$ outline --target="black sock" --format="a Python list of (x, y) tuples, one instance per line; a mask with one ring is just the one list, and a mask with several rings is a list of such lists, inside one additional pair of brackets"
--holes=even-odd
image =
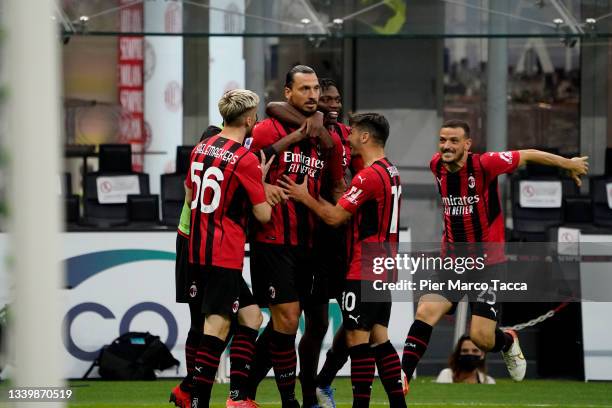
[(183, 380), (180, 385), (181, 389), (184, 391), (190, 391), (191, 379), (193, 375), (193, 368), (194, 368), (197, 351), (201, 341), (202, 333), (198, 329), (191, 328), (188, 333), (185, 346), (185, 356), (186, 360), (187, 376)]
[(278, 389), (280, 393), (281, 399), (283, 405), (295, 405), (295, 386), (297, 362), (297, 357), (295, 345), (295, 334), (291, 335), (273, 331), (270, 336), (270, 352), (272, 364)]
[(355, 346), (349, 348), (349, 352), (351, 360), (351, 379), (353, 395), (353, 408), (369, 407), (372, 385), (374, 379), (375, 369), (375, 363), (374, 352), (368, 343)]
[(389, 402), (391, 408), (402, 408), (406, 406), (401, 379), (401, 365), (399, 357), (391, 342), (389, 341), (379, 345), (374, 348), (376, 364), (378, 371), (379, 377), (388, 396)]
[(209, 406), (210, 396), (216, 373), (218, 368), (221, 355), (224, 350), (226, 345), (225, 341), (213, 336), (207, 335), (203, 335), (196, 355), (193, 379), (192, 400), (192, 408), (205, 408)]
[(322, 305), (314, 305), (309, 311), (305, 311), (306, 324), (306, 328), (298, 346), (298, 352), (300, 364), (300, 370), (299, 377), (301, 386), (303, 402), (303, 407), (310, 407), (318, 405), (316, 395), (316, 382), (317, 372), (322, 342), (328, 327), (328, 314), (327, 312), (328, 304)]
[(510, 348), (514, 342), (514, 338), (508, 333), (504, 332), (498, 328), (495, 331), (495, 343), (493, 347), (489, 352), (501, 352), (499, 351), (507, 352)]
[[(298, 378), (299, 378), (302, 392), (302, 407), (309, 408), (313, 406), (318, 405), (316, 394), (316, 384), (314, 378), (306, 373), (301, 369)], [(302, 360), (300, 359), (300, 365)]]
[(239, 325), (236, 330), (230, 348), (230, 359), (231, 363), (230, 376), (230, 398), (235, 401), (247, 400), (248, 395), (247, 384), (248, 386), (249, 373), (255, 350), (255, 342), (257, 338), (258, 331), (245, 326)]
[(402, 366), (408, 382), (410, 381), (418, 363), (426, 350), (430, 339), (433, 328), (432, 326), (420, 320), (415, 320), (412, 325), (407, 336), (402, 357)]
[(345, 340), (333, 344), (331, 348), (327, 352), (326, 359), (322, 368), (317, 377), (316, 381), (318, 387), (325, 387), (330, 386), (339, 371), (346, 363), (349, 357), (349, 350)]
[(262, 380), (265, 378), (272, 367), (272, 364), (269, 350), (270, 344), (270, 337), (273, 330), (272, 322), (270, 321), (264, 330), (259, 336), (255, 344), (255, 354), (252, 367), (249, 374), (248, 385), (248, 398), (255, 400), (257, 389)]

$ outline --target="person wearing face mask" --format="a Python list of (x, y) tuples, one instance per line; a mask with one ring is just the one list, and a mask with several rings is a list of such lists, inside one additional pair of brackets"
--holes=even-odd
[(474, 344), (468, 335), (463, 335), (459, 340), (453, 352), (449, 358), (449, 367), (442, 370), (439, 374), (436, 380), (437, 383), (460, 383), (483, 384), (495, 384), (495, 380), (486, 374), (486, 369), (485, 365), (486, 361), (485, 353)]

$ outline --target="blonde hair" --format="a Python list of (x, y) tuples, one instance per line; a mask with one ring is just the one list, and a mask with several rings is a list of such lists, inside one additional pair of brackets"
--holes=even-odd
[(254, 108), (256, 108), (260, 100), (257, 94), (252, 91), (244, 89), (235, 89), (227, 92), (222, 96), (218, 103), (219, 112), (223, 118), (225, 125), (236, 125), (238, 120), (248, 111)]

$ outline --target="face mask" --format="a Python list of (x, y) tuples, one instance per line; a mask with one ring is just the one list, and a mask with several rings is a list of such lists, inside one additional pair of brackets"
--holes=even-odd
[(477, 355), (460, 355), (458, 358), (458, 366), (461, 371), (472, 371), (478, 367), (481, 363), (481, 357)]

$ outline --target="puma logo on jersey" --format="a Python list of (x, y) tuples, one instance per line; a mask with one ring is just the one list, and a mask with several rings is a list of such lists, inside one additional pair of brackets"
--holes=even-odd
[(356, 324), (359, 324), (359, 320), (358, 320), (360, 316), (361, 315), (356, 316), (356, 317), (351, 314), (348, 315), (348, 317), (353, 320), (354, 320)]

